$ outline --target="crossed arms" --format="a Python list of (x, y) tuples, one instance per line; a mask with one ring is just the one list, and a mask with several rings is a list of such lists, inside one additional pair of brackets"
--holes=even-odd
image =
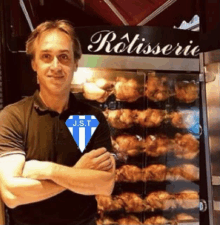
[(50, 198), (68, 189), (76, 193), (87, 195), (95, 195), (99, 194), (104, 195), (110, 195), (114, 186), (115, 162), (114, 157), (104, 148), (99, 148), (83, 155), (76, 164), (72, 167), (63, 166), (55, 163), (43, 161), (31, 160), (25, 163), (25, 157), (21, 154), (15, 154), (4, 156), (0, 158), (0, 190), (1, 196), (4, 202), (8, 207), (13, 208), (17, 207), (17, 206), (40, 201)]

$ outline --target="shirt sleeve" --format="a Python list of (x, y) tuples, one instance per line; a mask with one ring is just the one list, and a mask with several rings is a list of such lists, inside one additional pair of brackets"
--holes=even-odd
[(23, 125), (21, 120), (21, 116), (16, 108), (12, 106), (8, 106), (0, 112), (0, 157), (11, 154), (24, 154), (25, 156), (24, 144)]
[(100, 111), (96, 116), (99, 122), (99, 124), (91, 140), (91, 148), (93, 149), (102, 148), (100, 147), (105, 147), (108, 151), (112, 152), (112, 146), (110, 132), (109, 126), (102, 112)]

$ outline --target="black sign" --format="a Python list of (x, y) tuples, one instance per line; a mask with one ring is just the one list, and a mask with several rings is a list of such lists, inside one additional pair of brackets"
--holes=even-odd
[(121, 55), (140, 56), (161, 57), (184, 58), (198, 58), (200, 49), (199, 48), (199, 33), (190, 31), (164, 28), (152, 27), (132, 27), (127, 26), (123, 27), (91, 27), (75, 28), (81, 42), (83, 54), (108, 55)]

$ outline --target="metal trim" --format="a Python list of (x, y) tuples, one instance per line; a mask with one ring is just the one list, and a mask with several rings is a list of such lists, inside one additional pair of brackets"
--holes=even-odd
[(149, 15), (139, 23), (138, 22), (137, 26), (142, 26), (144, 25), (157, 16), (170, 6), (178, 0), (169, 0), (167, 1), (162, 5), (158, 8), (152, 13)]
[(109, 0), (104, 0), (104, 1), (114, 13), (121, 21), (124, 25), (129, 25), (129, 24), (125, 19), (116, 8)]
[(200, 225), (200, 223), (198, 222), (182, 222), (178, 223), (175, 224), (179, 225)]
[(19, 2), (23, 12), (27, 21), (31, 31), (33, 31), (34, 30), (33, 25), (31, 21), (30, 17), (28, 13), (23, 0), (20, 0)]
[[(209, 200), (211, 200), (213, 195), (212, 190), (212, 184), (211, 169), (211, 165), (210, 152), (209, 145), (208, 126), (207, 107), (206, 95), (206, 91), (205, 82), (202, 82), (201, 85), (201, 97), (203, 105), (202, 107), (203, 119), (203, 127), (205, 148), (206, 166), (207, 184), (208, 199), (209, 217), (209, 225), (214, 225), (213, 216), (213, 202)], [(200, 53), (200, 71), (203, 75), (204, 74), (203, 59), (203, 53)]]
[(155, 70), (163, 70), (180, 71), (199, 72), (199, 59), (187, 58), (176, 58), (154, 57), (147, 57), (129, 56), (107, 55), (95, 55), (83, 54), (80, 60), (79, 61), (79, 67), (101, 68), (120, 69), (131, 69), (140, 70), (144, 69)]

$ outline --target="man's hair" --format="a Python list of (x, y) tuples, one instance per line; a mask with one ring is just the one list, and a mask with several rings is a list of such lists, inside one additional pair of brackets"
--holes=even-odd
[(59, 30), (67, 34), (71, 38), (73, 45), (74, 58), (75, 62), (79, 62), (77, 61), (81, 58), (82, 52), (80, 43), (76, 34), (73, 27), (69, 21), (65, 20), (57, 20), (53, 21), (47, 21), (38, 25), (30, 35), (26, 43), (26, 54), (28, 55), (33, 59), (35, 54), (35, 50), (34, 48), (35, 42), (40, 36), (43, 33), (50, 30)]

